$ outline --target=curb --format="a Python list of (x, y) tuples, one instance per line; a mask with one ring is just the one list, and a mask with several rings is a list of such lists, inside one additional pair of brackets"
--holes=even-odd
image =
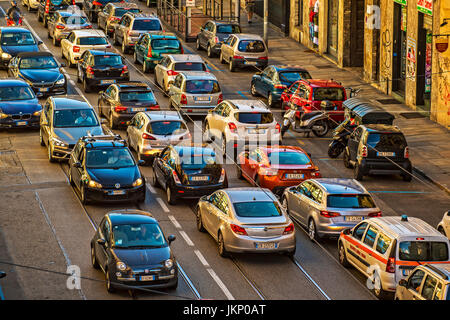
[(438, 187), (445, 192), (450, 195), (450, 189), (439, 182), (429, 177), (425, 172), (420, 169), (416, 167), (413, 167), (413, 171), (420, 175), (422, 177)]

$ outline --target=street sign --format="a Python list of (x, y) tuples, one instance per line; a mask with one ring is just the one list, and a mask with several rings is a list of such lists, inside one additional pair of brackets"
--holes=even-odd
[(186, 7), (195, 7), (195, 0), (186, 0)]
[(445, 52), (447, 50), (448, 46), (448, 37), (440, 37), (442, 38), (437, 38), (435, 41), (435, 46), (437, 51), (441, 53)]

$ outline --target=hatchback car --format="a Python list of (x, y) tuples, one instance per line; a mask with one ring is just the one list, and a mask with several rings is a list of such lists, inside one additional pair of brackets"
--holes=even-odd
[(22, 0), (22, 4), (25, 8), (26, 6), (29, 13), (30, 12), (33, 10), (38, 10), (39, 0)]
[(40, 120), (40, 142), (41, 146), (47, 146), (48, 161), (53, 162), (56, 160), (68, 160), (73, 149), (79, 138), (85, 136), (89, 133), (93, 135), (101, 135), (104, 133), (99, 119), (95, 112), (94, 108), (82, 97), (69, 95), (64, 97), (49, 97), (44, 104)]
[(40, 0), (39, 3), (37, 10), (37, 18), (39, 22), (43, 22), (45, 28), (46, 26), (47, 28), (49, 18), (54, 12), (59, 11), (66, 10), (71, 4), (72, 6), (72, 0), (54, 0), (56, 1), (48, 0)]
[(97, 22), (98, 15), (101, 10), (109, 3), (116, 3), (123, 2), (123, 0), (83, 0), (83, 9), (86, 13), (88, 16), (90, 21), (93, 23)]
[(156, 66), (154, 69), (154, 76), (156, 84), (162, 88), (166, 94), (169, 90), (169, 85), (173, 82), (175, 78), (178, 73), (188, 71), (208, 71), (207, 65), (199, 55), (185, 54), (172, 54), (164, 57), (162, 59)]
[(218, 81), (212, 73), (199, 71), (184, 71), (176, 76), (174, 82), (170, 85), (168, 94), (169, 96), (169, 105), (184, 114), (206, 115), (210, 109), (214, 108), (218, 103), (222, 102), (223, 98), (222, 92)]
[(446, 236), (450, 239), (450, 210), (446, 212), (445, 212), (442, 219), (439, 223), (437, 227), (437, 230)]
[(255, 184), (260, 187), (270, 189), (274, 194), (281, 195), (286, 187), (295, 186), (305, 180), (312, 178), (320, 178), (321, 176), (319, 169), (312, 161), (310, 157), (304, 150), (299, 147), (291, 146), (267, 146), (248, 150), (241, 153), (238, 158), (237, 165), (237, 174), (238, 178), (246, 178), (251, 184)]
[(210, 195), (201, 197), (196, 208), (197, 227), (199, 231), (207, 231), (217, 242), (219, 255), (225, 257), (231, 252), (247, 252), (256, 253), (279, 252), (285, 253), (290, 256), (294, 255), (296, 248), (296, 241), (294, 225), (275, 196), (268, 189), (254, 188), (230, 188), (217, 191)]
[(60, 46), (61, 40), (67, 38), (71, 31), (75, 30), (86, 29), (92, 29), (93, 27), (85, 16), (73, 13), (69, 11), (57, 11), (49, 16), (48, 23), (48, 37), (52, 39), (54, 46)]
[(8, 75), (18, 78), (24, 79), (31, 86), (35, 93), (39, 93), (42, 95), (48, 95), (67, 94), (67, 80), (61, 69), (65, 64), (59, 64), (50, 52), (30, 52), (28, 53), (20, 53), (15, 57), (10, 60), (8, 71)]
[(241, 68), (251, 66), (256, 67), (259, 69), (263, 69), (267, 67), (268, 63), (268, 50), (262, 37), (258, 35), (240, 33), (242, 34), (231, 34), (221, 47), (220, 58), (220, 63), (229, 63), (229, 70), (233, 73), (237, 68)]
[(154, 70), (157, 65), (165, 55), (172, 54), (183, 54), (184, 50), (180, 41), (174, 34), (166, 33), (159, 33), (155, 34), (145, 33), (137, 40), (134, 52), (134, 63), (138, 64), (142, 64), (142, 69), (144, 73), (146, 73)]
[(101, 88), (117, 82), (122, 82), (129, 81), (130, 78), (128, 68), (122, 56), (114, 52), (110, 52), (94, 50), (87, 50), (81, 55), (77, 65), (77, 81), (83, 83), (83, 88), (86, 93), (91, 92), (93, 88)]
[(82, 203), (86, 204), (92, 201), (109, 202), (125, 201), (138, 203), (144, 201), (146, 189), (145, 184), (145, 179), (138, 167), (143, 162), (136, 162), (127, 146), (125, 141), (118, 136), (94, 136), (88, 135), (79, 139), (72, 152), (69, 159), (69, 170), (68, 174), (70, 183), (79, 194)]
[(231, 34), (236, 34), (241, 33), (241, 29), (239, 24), (228, 22), (230, 21), (215, 21), (211, 20), (206, 22), (197, 35), (196, 42), (196, 50), (205, 49), (209, 58), (219, 54), (223, 43)]
[(43, 43), (42, 41), (36, 40), (30, 30), (25, 28), (17, 27), (0, 27), (0, 60), (2, 68), (7, 68), (10, 60), (18, 54), (24, 52), (39, 52), (39, 45)]
[(0, 128), (32, 127), (35, 128), (39, 127), (39, 121), (41, 114), (42, 107), (39, 103), (37, 98), (31, 87), (24, 80), (8, 79), (0, 79)]
[(251, 88), (250, 92), (254, 96), (260, 95), (266, 98), (269, 107), (281, 106), (281, 96), (284, 91), (295, 82), (301, 79), (311, 79), (311, 76), (307, 70), (298, 66), (284, 65), (270, 65), (261, 72), (257, 72), (252, 78), (251, 83)]
[(354, 178), (361, 181), (365, 175), (374, 174), (400, 174), (404, 181), (412, 181), (412, 165), (409, 156), (409, 149), (405, 138), (399, 128), (395, 126), (379, 124), (361, 125), (353, 131), (349, 138), (343, 156), (344, 166), (348, 168), (354, 168)]
[(149, 212), (127, 209), (112, 211), (104, 216), (90, 243), (92, 266), (96, 269), (101, 269), (105, 275), (105, 283), (107, 291), (111, 293), (118, 289), (130, 290), (130, 287), (155, 289), (160, 288), (176, 289), (178, 282), (178, 268), (176, 260), (170, 248), (171, 242), (175, 240), (175, 235), (170, 235), (166, 238), (158, 222)]
[(115, 26), (120, 22), (121, 18), (124, 14), (128, 12), (137, 13), (141, 12), (136, 3), (128, 2), (119, 2), (117, 3), (111, 2), (106, 4), (102, 10), (98, 12), (98, 17), (97, 21), (98, 25), (98, 28), (104, 30), (108, 36), (112, 36), (115, 30)]
[(191, 143), (191, 135), (187, 125), (178, 112), (172, 111), (151, 111), (147, 112), (140, 112), (136, 114), (130, 122), (127, 128), (128, 140), (128, 146), (136, 151), (139, 160), (143, 160), (147, 163), (151, 163), (154, 157), (162, 151), (167, 145), (176, 145), (180, 143)]
[(154, 110), (159, 110), (160, 107), (151, 88), (145, 83), (138, 81), (121, 83), (108, 86), (107, 90), (99, 92), (98, 105), (100, 115), (106, 117), (112, 130), (120, 126), (126, 126), (128, 121), (138, 112)]
[(287, 188), (282, 195), (282, 203), (290, 215), (292, 217), (303, 225), (307, 227), (309, 236), (311, 240), (319, 240), (324, 237), (338, 237), (341, 231), (354, 226), (363, 220), (369, 218), (381, 216), (381, 212), (369, 192), (359, 183), (353, 179), (335, 178), (323, 178), (319, 179), (310, 179), (303, 182), (297, 186)]
[(156, 156), (153, 162), (153, 168), (152, 183), (155, 187), (159, 186), (166, 190), (167, 200), (171, 205), (176, 204), (178, 198), (197, 198), (204, 195), (210, 194), (219, 189), (226, 188), (228, 184), (226, 172), (222, 165), (217, 161), (215, 153), (213, 150), (204, 146), (188, 145), (189, 146), (179, 145), (175, 146), (169, 145)]

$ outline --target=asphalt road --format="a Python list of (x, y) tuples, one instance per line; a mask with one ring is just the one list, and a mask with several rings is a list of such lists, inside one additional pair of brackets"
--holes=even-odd
[[(110, 205), (90, 205), (83, 207), (67, 180), (67, 164), (48, 162), (45, 148), (40, 147), (38, 130), (0, 131), (0, 177), (0, 216), (0, 244), (5, 243), (7, 250), (0, 252), (0, 260), (12, 261), (22, 266), (4, 266), (0, 264), (0, 269), (9, 269), (11, 274), (0, 282), (4, 298), (49, 299), (131, 299), (126, 291), (111, 295), (106, 292), (101, 272), (92, 268), (90, 262), (89, 242), (98, 223), (107, 212), (115, 209), (136, 207), (130, 204)], [(138, 299), (284, 299), (335, 299), (366, 300), (375, 298), (365, 285), (366, 280), (355, 270), (343, 268), (338, 262), (337, 245), (336, 240), (324, 240), (319, 243), (311, 242), (303, 228), (296, 224), (297, 251), (293, 260), (281, 255), (255, 254), (240, 254), (225, 260), (218, 255), (216, 244), (208, 234), (198, 232), (195, 225), (195, 216), (192, 210), (195, 204), (194, 200), (181, 201), (175, 206), (167, 205), (165, 191), (148, 186), (145, 203), (139, 209), (150, 211), (158, 220), (166, 235), (173, 234), (178, 238), (172, 243), (172, 248), (186, 276), (180, 278), (178, 289), (174, 291), (148, 292), (139, 293)], [(365, 177), (363, 184), (372, 194), (385, 216), (406, 214), (420, 218), (436, 227), (449, 203), (448, 195), (418, 176), (410, 184), (395, 176)], [(339, 177), (352, 178), (352, 171), (343, 166), (342, 158), (330, 159), (327, 155), (327, 147), (330, 138), (306, 138), (302, 135), (290, 133), (282, 142), (286, 145), (297, 145), (309, 152), (324, 177)], [(220, 82), (225, 98), (252, 99), (249, 92), (250, 80), (255, 71), (250, 69), (231, 73), (215, 58), (210, 60), (202, 50), (200, 53)], [(47, 37), (47, 30), (37, 20), (36, 13), (26, 13), (26, 23), (44, 43), (40, 49), (51, 51), (61, 63), (61, 47), (54, 47)], [(132, 65), (132, 55), (126, 55), (131, 80), (141, 80), (151, 85), (162, 108), (168, 108), (168, 100), (153, 83), (153, 74), (142, 74), (141, 67)], [(81, 270), (81, 290), (68, 290), (66, 286), (67, 276), (63, 275), (68, 265), (78, 265)], [(76, 69), (64, 68), (72, 80), (69, 87), (69, 94), (83, 94), (92, 105), (97, 107), (98, 93), (84, 94), (76, 79)], [(229, 186), (249, 186), (248, 182), (237, 179), (234, 164), (226, 164)], [(152, 174), (151, 167), (140, 167), (148, 182)], [(313, 78), (328, 78), (326, 71), (311, 72)], [(185, 52), (195, 52), (194, 43), (184, 43)], [(34, 266), (51, 272), (28, 269), (24, 266)], [(281, 113), (275, 109), (277, 120), (281, 123)], [(126, 130), (116, 130), (122, 137), (126, 137)], [(146, 12), (152, 11), (139, 2), (139, 6)], [(1, 5), (5, 10), (9, 4), (2, 1)], [(6, 71), (0, 71), (0, 77), (6, 77)], [(272, 59), (268, 63), (283, 63)], [(196, 125), (189, 123), (192, 131)]]

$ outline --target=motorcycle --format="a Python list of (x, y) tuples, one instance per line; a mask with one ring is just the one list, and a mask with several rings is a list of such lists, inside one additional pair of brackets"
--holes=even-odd
[(14, 20), (9, 18), (6, 18), (7, 27), (8, 26), (22, 26), (22, 17), (20, 17), (17, 25)]
[(333, 139), (328, 148), (328, 156), (331, 158), (337, 158), (344, 150), (347, 145), (348, 141), (350, 135), (357, 126), (350, 121), (345, 121), (347, 122), (342, 124), (335, 129)]

